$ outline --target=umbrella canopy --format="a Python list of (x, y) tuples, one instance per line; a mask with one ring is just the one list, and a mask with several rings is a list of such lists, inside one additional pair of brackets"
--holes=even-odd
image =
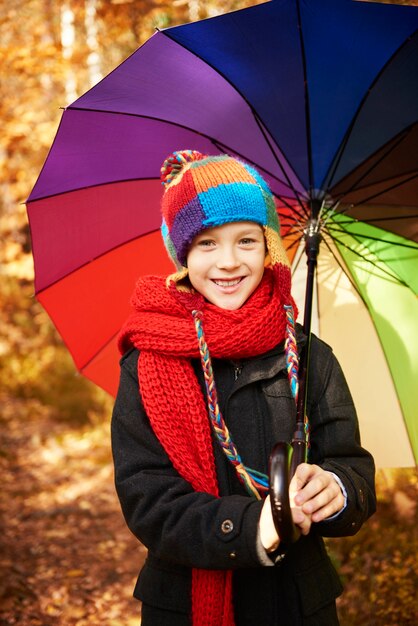
[(161, 186), (158, 177), (161, 163), (171, 151), (188, 148), (211, 154), (225, 152), (248, 160), (266, 177), (275, 195), (288, 251), (293, 264), (295, 293), (303, 310), (306, 265), (300, 250), (306, 230), (315, 229), (321, 234), (312, 329), (333, 346), (345, 372), (357, 404), (364, 444), (373, 452), (379, 466), (412, 466), (418, 455), (418, 303), (418, 151), (418, 9), (343, 0), (277, 0), (240, 11), (158, 32), (113, 72), (65, 110), (53, 145), (27, 204), (33, 244), (36, 293), (64, 339), (80, 372), (114, 395), (118, 379), (116, 336), (129, 311), (129, 297), (139, 274), (172, 272), (159, 235)]

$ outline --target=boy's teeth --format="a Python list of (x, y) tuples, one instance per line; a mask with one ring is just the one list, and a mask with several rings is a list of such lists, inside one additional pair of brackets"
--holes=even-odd
[(237, 279), (231, 280), (214, 280), (215, 284), (219, 285), (220, 286), (228, 287), (237, 285), (240, 281), (242, 279), (238, 278)]

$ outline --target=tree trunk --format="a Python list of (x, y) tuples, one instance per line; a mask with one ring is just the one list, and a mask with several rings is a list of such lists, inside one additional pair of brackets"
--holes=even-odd
[(98, 51), (99, 47), (98, 42), (98, 28), (96, 10), (97, 4), (97, 0), (85, 0), (85, 17), (84, 19), (87, 45), (89, 50), (87, 57), (87, 64), (88, 78), (90, 87), (94, 85), (102, 78), (103, 74), (100, 57)]
[(62, 53), (63, 58), (67, 63), (66, 73), (64, 82), (67, 105), (69, 104), (77, 98), (77, 87), (75, 74), (71, 66), (71, 60), (74, 53), (75, 37), (75, 19), (74, 12), (71, 7), (70, 2), (63, 2), (61, 7), (60, 22)]

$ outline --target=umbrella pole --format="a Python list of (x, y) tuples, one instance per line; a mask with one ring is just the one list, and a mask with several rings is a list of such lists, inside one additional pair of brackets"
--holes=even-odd
[(315, 199), (311, 201), (311, 217), (307, 225), (305, 232), (305, 251), (307, 258), (307, 279), (305, 297), (304, 320), (303, 326), (304, 332), (307, 338), (307, 343), (301, 354), (299, 366), (299, 388), (297, 405), (296, 428), (293, 435), (292, 442), (293, 453), (291, 462), (290, 475), (292, 477), (297, 467), (301, 462), (305, 462), (307, 458), (307, 434), (305, 430), (305, 417), (307, 398), (309, 364), (310, 358), (311, 330), (311, 325), (314, 285), (317, 263), (317, 259), (321, 239), (320, 228), (319, 215), (321, 204), (320, 200)]
[(269, 464), (269, 490), (273, 521), (281, 543), (284, 547), (296, 541), (300, 535), (300, 530), (293, 522), (289, 496), (289, 484), (299, 464), (307, 460), (308, 435), (305, 417), (307, 398), (308, 376), (310, 354), (311, 324), (314, 284), (320, 243), (321, 239), (319, 214), (322, 203), (314, 198), (311, 202), (311, 215), (304, 233), (308, 269), (305, 298), (304, 323), (303, 328), (307, 338), (307, 343), (300, 356), (299, 371), (299, 388), (297, 400), (296, 426), (291, 443), (280, 441), (275, 444), (270, 455)]

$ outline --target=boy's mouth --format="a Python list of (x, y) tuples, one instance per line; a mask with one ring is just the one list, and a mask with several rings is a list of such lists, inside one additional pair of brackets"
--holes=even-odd
[(237, 277), (239, 278), (231, 279), (212, 279), (212, 282), (221, 287), (233, 287), (239, 284), (243, 279), (243, 277)]

